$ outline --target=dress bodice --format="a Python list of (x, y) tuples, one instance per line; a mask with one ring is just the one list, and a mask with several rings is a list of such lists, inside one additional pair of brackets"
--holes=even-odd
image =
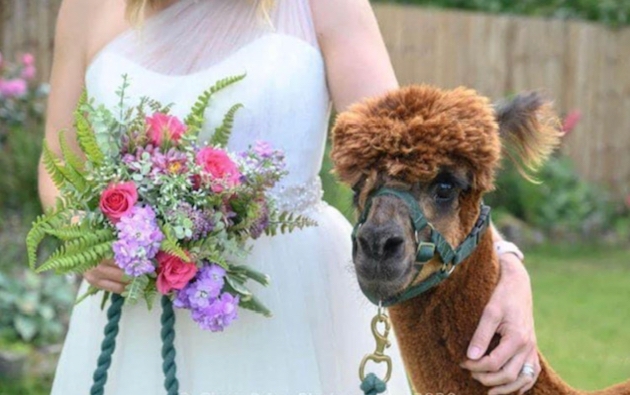
[[(330, 101), (326, 83), (324, 62), (312, 30), (308, 0), (280, 0), (277, 8), (264, 23), (260, 21), (263, 17), (257, 14), (250, 17), (235, 15), (212, 15), (213, 2), (223, 4), (227, 0), (181, 0), (147, 21), (141, 30), (124, 32), (108, 44), (95, 56), (86, 73), (87, 94), (98, 103), (113, 108), (117, 103), (116, 89), (122, 84), (122, 76), (127, 75), (130, 85), (126, 91), (128, 105), (135, 105), (141, 96), (147, 96), (165, 103), (173, 103), (172, 114), (185, 117), (199, 95), (219, 80), (226, 77), (246, 73), (245, 78), (215, 95), (206, 113), (206, 125), (199, 138), (207, 139), (216, 127), (220, 125), (224, 115), (231, 106), (237, 103), (245, 105), (237, 113), (229, 146), (232, 150), (242, 150), (257, 140), (264, 140), (285, 151), (289, 174), (283, 180), (279, 188), (286, 191), (284, 199), (292, 199), (301, 194), (315, 191), (319, 199), (318, 175), (323, 155), (330, 111)], [(228, 48), (222, 45), (220, 51), (216, 45), (219, 41), (209, 38), (207, 44), (202, 43), (205, 38), (199, 31), (206, 31), (208, 37), (212, 37), (212, 21), (216, 21), (222, 34), (241, 35), (243, 39), (233, 39)], [(234, 31), (226, 32), (220, 25), (229, 17), (235, 18), (230, 24)], [(241, 7), (255, 8), (249, 0), (229, 0)], [(186, 31), (187, 24), (202, 24), (195, 33)], [(219, 11), (238, 14), (238, 6)], [(188, 44), (190, 48), (184, 52), (176, 50)], [(166, 38), (160, 29), (167, 29)], [(217, 59), (216, 53), (223, 55)]]

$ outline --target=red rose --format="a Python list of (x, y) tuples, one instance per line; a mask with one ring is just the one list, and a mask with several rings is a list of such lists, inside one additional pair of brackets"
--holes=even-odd
[(117, 223), (120, 219), (123, 216), (131, 210), (138, 200), (138, 196), (136, 186), (132, 181), (110, 185), (101, 195), (99, 206), (104, 215), (113, 223)]
[(175, 289), (180, 290), (197, 274), (197, 266), (192, 262), (186, 262), (176, 256), (161, 251), (155, 256), (158, 263), (157, 274), (157, 288), (160, 293), (166, 294)]
[(204, 147), (197, 153), (196, 158), (198, 164), (203, 168), (204, 172), (211, 176), (212, 191), (217, 192), (223, 192), (223, 187), (227, 187), (230, 188), (239, 184), (241, 175), (236, 164), (232, 161), (224, 150), (212, 148), (213, 147)]
[(146, 117), (147, 130), (147, 134), (151, 142), (156, 146), (160, 146), (164, 138), (177, 142), (186, 132), (186, 127), (177, 117), (162, 113), (155, 113), (150, 117)]

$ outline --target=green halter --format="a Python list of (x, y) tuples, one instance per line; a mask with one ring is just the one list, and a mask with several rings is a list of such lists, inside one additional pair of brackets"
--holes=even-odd
[(426, 227), (430, 227), (430, 236), (431, 242), (419, 242), (417, 247), (416, 262), (416, 274), (411, 284), (415, 282), (421, 271), (424, 263), (430, 261), (437, 252), (443, 264), (442, 268), (429, 276), (428, 278), (417, 284), (411, 285), (399, 294), (386, 300), (380, 300), (364, 291), (365, 295), (372, 303), (386, 307), (411, 299), (433, 288), (449, 277), (457, 265), (464, 261), (476, 248), (480, 238), (489, 226), (490, 218), (490, 207), (482, 204), (480, 210), (480, 214), (472, 230), (457, 248), (453, 248), (446, 240), (428, 221), (415, 198), (409, 192), (385, 187), (378, 190), (370, 196), (352, 233), (353, 242), (356, 242), (356, 237), (359, 229), (366, 220), (372, 204), (372, 200), (376, 197), (389, 195), (400, 199), (407, 205), (416, 236)]

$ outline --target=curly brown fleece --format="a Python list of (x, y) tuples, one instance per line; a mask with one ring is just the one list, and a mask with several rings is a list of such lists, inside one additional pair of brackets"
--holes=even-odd
[(501, 147), (495, 114), (487, 98), (477, 95), (475, 91), (461, 88), (450, 91), (443, 91), (427, 86), (413, 86), (394, 91), (384, 97), (373, 98), (354, 105), (338, 116), (334, 130), (332, 158), (335, 164), (335, 169), (342, 181), (354, 185), (362, 175), (373, 169), (410, 183), (433, 178), (441, 167), (465, 166), (473, 177), (473, 188), (482, 191), (492, 190), (495, 169), (500, 158)]

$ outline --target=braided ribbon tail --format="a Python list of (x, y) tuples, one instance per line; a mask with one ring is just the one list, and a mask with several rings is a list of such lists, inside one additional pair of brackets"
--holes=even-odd
[(119, 323), (122, 311), (122, 306), (124, 302), (124, 298), (118, 294), (112, 292), (111, 299), (111, 304), (107, 312), (108, 321), (103, 332), (105, 336), (101, 344), (101, 353), (98, 358), (97, 367), (93, 375), (93, 383), (90, 391), (90, 395), (104, 395), (104, 387), (107, 381), (108, 374), (108, 370), (111, 364), (112, 357), (116, 344), (116, 339), (119, 329)]
[(382, 380), (377, 377), (374, 373), (369, 373), (362, 382), (360, 387), (364, 394), (365, 395), (377, 395), (382, 393), (386, 391), (386, 383)]
[(175, 317), (171, 300), (165, 295), (161, 298), (162, 312), (161, 321), (162, 329), (161, 327), (162, 350), (161, 354), (163, 359), (163, 363), (162, 366), (165, 377), (164, 385), (168, 395), (177, 395), (179, 391), (179, 383), (176, 377), (176, 365), (175, 360), (176, 352), (174, 347), (175, 329), (174, 331)]

